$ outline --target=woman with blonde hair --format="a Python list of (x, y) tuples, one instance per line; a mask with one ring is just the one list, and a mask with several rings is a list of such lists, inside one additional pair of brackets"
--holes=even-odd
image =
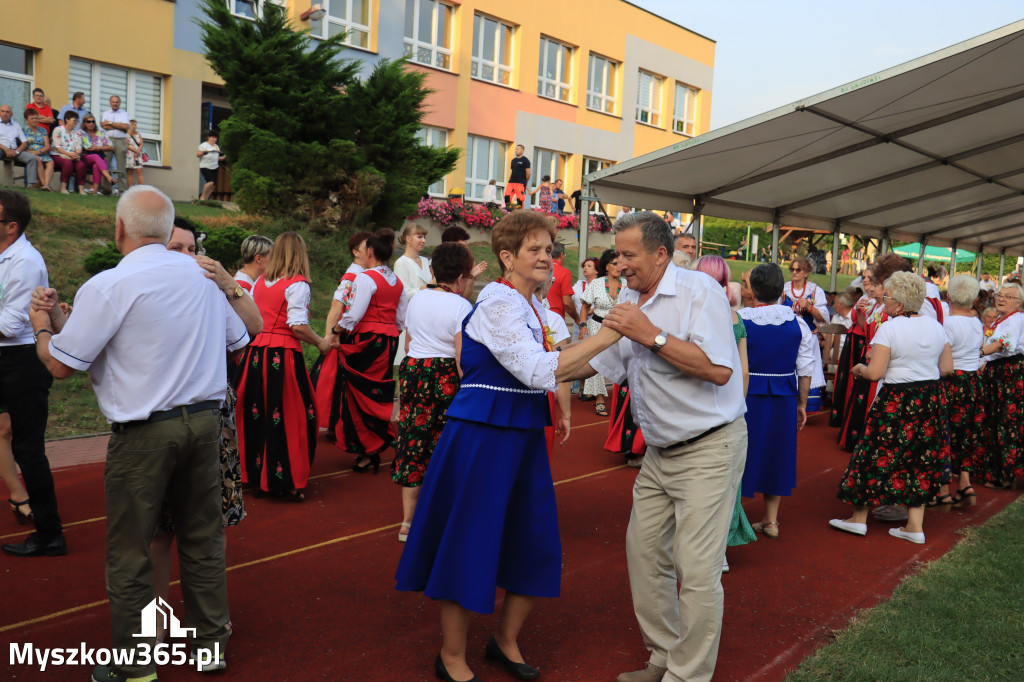
[(426, 244), (427, 229), (422, 226), (414, 223), (407, 223), (403, 229), (398, 239), (399, 244), (404, 247), (404, 253), (396, 261), (394, 267), (394, 273), (402, 283), (405, 296), (411, 299), (416, 293), (425, 288), (434, 280), (430, 267), (431, 259), (420, 255)]
[(137, 128), (137, 122), (134, 118), (129, 121), (129, 127), (126, 138), (126, 166), (127, 170), (125, 176), (128, 187), (133, 186), (132, 179), (133, 173), (135, 178), (135, 184), (141, 185), (146, 183), (143, 176), (144, 154), (144, 142), (143, 137)]
[(235, 273), (234, 278), (244, 290), (251, 292), (254, 283), (266, 270), (270, 253), (273, 243), (270, 239), (261, 235), (251, 235), (245, 238), (240, 246), (240, 254), (244, 265)]
[(950, 453), (943, 391), (940, 378), (951, 374), (954, 367), (952, 353), (944, 328), (933, 318), (919, 314), (926, 293), (924, 279), (911, 272), (894, 272), (885, 281), (882, 297), (889, 319), (880, 325), (873, 339), (869, 365), (857, 364), (852, 370), (853, 376), (873, 381), (886, 380), (869, 410), (866, 426), (840, 482), (836, 497), (855, 506), (852, 516), (846, 519), (831, 519), (830, 527), (859, 536), (867, 535), (868, 505), (906, 505), (908, 516), (905, 527), (889, 529), (889, 535), (917, 544), (925, 544), (923, 525), (925, 505), (948, 478)]
[(986, 487), (1003, 488), (1011, 487), (1015, 478), (1024, 476), (1024, 420), (1021, 415), (1021, 407), (1024, 403), (1024, 312), (1024, 290), (1019, 283), (1009, 281), (1001, 286), (995, 297), (996, 308), (1000, 315), (993, 326), (993, 333), (982, 350), (986, 360), (984, 387), (986, 402), (985, 410), (990, 432)]
[(302, 502), (315, 450), (317, 428), (312, 385), (303, 358), (301, 342), (314, 345), (324, 354), (330, 347), (329, 342), (315, 333), (309, 325), (310, 271), (306, 246), (301, 236), (294, 232), (286, 232), (277, 237), (271, 250), (266, 269), (252, 287), (253, 297), (263, 316), (263, 331), (251, 342), (239, 367), (237, 394), (236, 421), (238, 425), (238, 446), (243, 458), (243, 482), (251, 482), (257, 492), (283, 496)]

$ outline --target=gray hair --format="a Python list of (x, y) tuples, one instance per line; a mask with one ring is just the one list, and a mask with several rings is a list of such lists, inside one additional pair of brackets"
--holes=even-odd
[(650, 211), (642, 211), (626, 214), (617, 220), (613, 227), (613, 232), (617, 234), (632, 228), (639, 227), (642, 231), (640, 242), (642, 248), (648, 253), (654, 253), (661, 245), (666, 249), (666, 253), (671, 256), (674, 251), (674, 240), (671, 227), (665, 222), (663, 218)]
[(1024, 287), (1015, 282), (1006, 282), (999, 287), (1000, 291), (1007, 289), (1015, 291), (1017, 296), (1017, 308), (1024, 308)]
[(835, 301), (837, 303), (841, 303), (845, 307), (852, 309), (855, 305), (855, 301), (854, 296), (847, 292), (843, 291), (836, 296)]
[(918, 312), (925, 300), (926, 288), (924, 279), (912, 272), (899, 271), (893, 273), (884, 283), (885, 294), (897, 302), (902, 303), (905, 312)]
[(174, 208), (170, 199), (161, 190), (149, 185), (136, 185), (121, 195), (117, 205), (116, 218), (124, 224), (126, 236), (137, 239), (159, 239), (166, 244), (172, 233), (174, 217)]
[(693, 263), (689, 254), (680, 250), (674, 250), (672, 257), (673, 264), (684, 269), (690, 269)]
[(949, 280), (947, 292), (948, 298), (950, 303), (963, 307), (970, 307), (976, 299), (980, 290), (980, 283), (972, 276), (968, 274), (964, 274), (956, 276)]

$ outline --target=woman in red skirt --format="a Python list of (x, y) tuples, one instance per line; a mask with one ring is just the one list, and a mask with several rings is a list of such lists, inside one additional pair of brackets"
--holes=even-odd
[(275, 239), (266, 270), (253, 286), (253, 297), (263, 316), (263, 330), (251, 343), (239, 368), (236, 413), (236, 424), (239, 450), (243, 455), (242, 481), (253, 483), (257, 491), (303, 500), (315, 449), (317, 429), (312, 387), (302, 354), (301, 342), (309, 343), (326, 353), (330, 344), (309, 327), (308, 308), (310, 295), (308, 258), (305, 243), (296, 232), (287, 232)]
[(395, 430), (391, 422), (395, 389), (393, 370), (400, 332), (404, 329), (405, 317), (409, 299), (404, 295), (402, 283), (387, 265), (393, 251), (395, 236), (391, 229), (381, 229), (367, 239), (365, 257), (366, 269), (354, 278), (352, 303), (333, 331), (340, 334), (340, 350), (337, 382), (343, 386), (339, 420), (335, 428), (336, 442), (347, 451), (358, 455), (353, 471), (363, 473), (372, 468), (375, 474), (379, 471), (380, 453), (392, 445), (395, 439)]

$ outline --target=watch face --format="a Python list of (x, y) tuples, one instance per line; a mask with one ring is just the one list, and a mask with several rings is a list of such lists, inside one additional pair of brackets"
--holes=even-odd
[(657, 345), (662, 346), (667, 343), (667, 338), (664, 334), (660, 334), (655, 337), (655, 341)]

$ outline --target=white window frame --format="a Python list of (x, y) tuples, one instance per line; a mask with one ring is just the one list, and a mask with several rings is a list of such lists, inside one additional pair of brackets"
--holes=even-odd
[[(445, 33), (450, 43), (453, 35), (455, 7), (449, 3), (438, 0), (406, 0), (406, 20), (408, 21), (408, 6), (411, 2), (413, 6), (412, 17), (412, 35), (404, 35), (404, 46), (405, 54), (411, 62), (447, 71), (452, 71), (453, 58), (451, 45), (442, 45), (437, 42), (437, 35), (439, 24), (443, 17), (447, 17), (449, 24), (446, 29)], [(432, 25), (430, 30), (431, 42), (424, 42), (419, 40), (421, 15), (419, 9), (423, 1), (433, 4), (433, 8), (431, 16)], [(421, 50), (429, 52), (429, 61), (425, 62), (419, 59)], [(442, 65), (446, 57), (448, 66)], [(446, 7), (447, 13), (441, 10)]]
[[(544, 175), (550, 175), (550, 182), (554, 183), (557, 179), (562, 179), (564, 184), (566, 179), (565, 172), (568, 166), (569, 154), (554, 150), (535, 147), (531, 161), (531, 180), (535, 186), (539, 185)], [(542, 159), (545, 155), (549, 155), (546, 164), (542, 163)]]
[[(474, 24), (471, 54), (471, 78), (507, 87), (513, 87), (513, 65), (515, 61), (515, 45), (516, 27), (498, 18), (477, 12), (474, 16)], [(495, 22), (494, 53), (489, 57), (483, 54), (485, 42), (485, 29), (487, 21)], [(509, 32), (508, 41), (508, 64), (499, 63), (501, 47), (501, 35), (506, 28)], [(483, 75), (484, 69), (491, 69), (494, 77), (489, 79)], [(501, 74), (507, 75), (507, 82), (502, 81)], [(479, 19), (479, 32), (477, 29)]]
[(582, 160), (582, 171), (581, 180), (591, 173), (610, 167), (614, 163), (612, 162), (590, 157), (584, 157)]
[[(428, 146), (443, 148), (448, 147), (449, 130), (432, 126), (422, 125), (419, 132), (422, 143)], [(435, 197), (447, 197), (447, 176), (428, 187), (428, 195)], [(431, 140), (434, 133), (441, 133), (442, 139), (440, 145), (434, 144)]]
[[(322, 20), (310, 21), (310, 36), (319, 39), (325, 39), (330, 35), (329, 26), (333, 25), (341, 27), (348, 32), (345, 39), (344, 44), (351, 47), (368, 51), (371, 49), (372, 35), (373, 0), (367, 0), (366, 19), (368, 23), (364, 24), (357, 23), (352, 20), (352, 10), (353, 2), (359, 2), (363, 0), (345, 0), (346, 18), (333, 17), (330, 12), (330, 5), (333, 0), (319, 0), (327, 12)], [(362, 45), (352, 42), (353, 31), (365, 32), (366, 36), (366, 44)], [(319, 32), (314, 29), (318, 24)]]
[[(619, 63), (592, 52), (588, 56), (588, 75), (586, 105), (588, 109), (602, 113), (616, 115), (616, 103), (617, 71), (619, 67)], [(601, 74), (600, 83), (603, 90), (596, 90), (592, 87), (594, 83), (594, 67), (599, 65)], [(612, 92), (605, 92), (603, 88), (610, 88)]]
[[(144, 148), (149, 155), (149, 161), (144, 165), (153, 166), (163, 166), (163, 133), (166, 128), (165, 114), (166, 96), (166, 77), (161, 74), (75, 57), (69, 59), (91, 66), (89, 90), (82, 89), (86, 94), (91, 113), (100, 121), (102, 114), (109, 106), (109, 101), (102, 98), (101, 91), (101, 69), (105, 67), (127, 72), (127, 92), (120, 96), (122, 100), (122, 109), (131, 115), (136, 98), (136, 76), (156, 77), (160, 84), (160, 109), (158, 115), (160, 126), (160, 133), (147, 130), (140, 130), (144, 140)], [(75, 85), (74, 90), (80, 89)]]
[[(31, 91), (36, 88), (34, 79), (35, 61), (35, 53), (33, 50), (16, 45), (6, 44), (8, 46), (17, 49), (24, 50), (30, 57), (31, 63), (28, 74), (0, 70), (0, 78), (23, 82), (29, 84), (29, 98), (25, 106), (33, 102)], [(12, 121), (21, 121), (23, 124), (23, 112), (25, 107), (12, 106), (14, 116), (12, 117)], [(10, 104), (8, 101), (3, 103)]]
[[(508, 171), (508, 154), (511, 143), (502, 140), (469, 134), (467, 138), (466, 157), (466, 175), (465, 200), (483, 202), (483, 189), (493, 178), (503, 185)], [(475, 158), (476, 148), (475, 144), (477, 140), (483, 140), (488, 142), (488, 178), (479, 178), (474, 176), (477, 158)]]
[(695, 135), (697, 100), (699, 92), (696, 88), (677, 81), (676, 85), (673, 118), (673, 132), (691, 137)]
[[(252, 21), (258, 18), (262, 17), (263, 4), (264, 0), (226, 0), (227, 7), (233, 16), (243, 19)], [(253, 8), (254, 16), (250, 16), (238, 10), (239, 3), (245, 6), (250, 6)]]
[[(542, 35), (540, 39), (540, 46), (537, 95), (542, 97), (566, 103), (572, 103), (573, 79), (573, 65), (575, 50), (573, 46)], [(552, 79), (545, 76), (548, 65), (548, 47), (551, 43), (557, 47), (555, 70), (556, 77)], [(553, 89), (553, 94), (546, 94), (547, 87)]]
[[(635, 116), (635, 120), (640, 123), (654, 127), (661, 127), (661, 109), (664, 78), (655, 74), (641, 69), (638, 73), (637, 98), (637, 104)], [(651, 78), (651, 85), (646, 102), (643, 101), (643, 85), (644, 76)]]

